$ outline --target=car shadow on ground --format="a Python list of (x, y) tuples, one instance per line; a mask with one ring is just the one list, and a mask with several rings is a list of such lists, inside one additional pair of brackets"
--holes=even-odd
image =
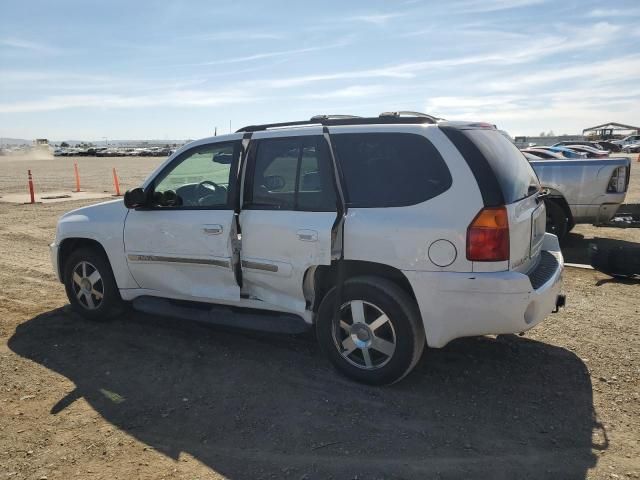
[(428, 350), (414, 372), (399, 384), (382, 388), (366, 387), (342, 378), (327, 365), (311, 335), (294, 337), (247, 333), (131, 312), (111, 323), (92, 323), (82, 320), (67, 307), (37, 316), (18, 326), (8, 345), (12, 351), (70, 379), (77, 387), (51, 405), (51, 416), (73, 407), (73, 402), (82, 396), (106, 421), (175, 460), (184, 451), (228, 478), (476, 478), (488, 474), (492, 478), (585, 478), (587, 469), (595, 464), (594, 450), (608, 448), (606, 433), (595, 418), (590, 377), (584, 363), (569, 350), (515, 336), (469, 338), (455, 341), (442, 350)]
[[(637, 259), (640, 255), (640, 243), (608, 238), (597, 237), (588, 239), (585, 239), (583, 235), (574, 233), (569, 233), (561, 245), (563, 254), (566, 262), (579, 264), (592, 265), (595, 269), (607, 274), (614, 273), (622, 266), (626, 268), (633, 264), (638, 266), (640, 263)], [(626, 262), (622, 256), (617, 257), (609, 262), (609, 252), (618, 252), (625, 251), (624, 255), (630, 258)], [(594, 246), (602, 254), (598, 257), (594, 257)], [(640, 275), (640, 270), (637, 270), (637, 274)], [(632, 278), (629, 281), (633, 282)]]

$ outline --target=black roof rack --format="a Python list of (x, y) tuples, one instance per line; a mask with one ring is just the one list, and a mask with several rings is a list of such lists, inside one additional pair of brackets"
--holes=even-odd
[(411, 111), (397, 111), (393, 112), (382, 112), (379, 116), (380, 118), (389, 117), (412, 117), (427, 118), (433, 120), (433, 123), (444, 120), (444, 119), (427, 114), (419, 112)]
[(346, 115), (335, 114), (331, 115), (318, 115), (311, 117), (310, 121), (326, 120), (347, 119), (362, 118), (361, 116), (351, 115)]
[(317, 115), (308, 120), (245, 126), (235, 133), (261, 131), (269, 129), (291, 127), (314, 125), (332, 126), (347, 125), (393, 124), (434, 124), (443, 119), (426, 114), (417, 112), (400, 111), (398, 112), (384, 112), (377, 117), (363, 117), (348, 115)]

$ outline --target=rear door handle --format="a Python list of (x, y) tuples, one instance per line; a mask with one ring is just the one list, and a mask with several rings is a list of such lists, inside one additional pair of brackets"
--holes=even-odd
[(303, 241), (312, 242), (316, 242), (318, 239), (318, 232), (314, 230), (302, 229), (296, 232), (299, 240)]
[(214, 225), (204, 225), (202, 230), (204, 234), (211, 235), (217, 235), (222, 233), (223, 229), (222, 225), (216, 224)]

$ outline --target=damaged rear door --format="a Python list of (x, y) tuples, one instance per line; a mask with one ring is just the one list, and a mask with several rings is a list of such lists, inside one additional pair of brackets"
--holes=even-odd
[(304, 129), (298, 132), (287, 131), (274, 137), (274, 132), (257, 132), (253, 135), (245, 168), (240, 218), (241, 238), (242, 294), (246, 296), (284, 307), (291, 311), (304, 312), (306, 305), (303, 289), (304, 276), (310, 266), (331, 264), (332, 227), (336, 219), (336, 196), (329, 152), (320, 127)]

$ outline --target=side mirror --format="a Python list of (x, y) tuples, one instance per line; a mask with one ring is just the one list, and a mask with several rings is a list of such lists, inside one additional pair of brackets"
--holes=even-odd
[(126, 191), (124, 195), (124, 205), (129, 209), (133, 209), (147, 205), (147, 198), (146, 194), (142, 188), (134, 188), (136, 189)]
[(213, 162), (220, 164), (226, 165), (230, 165), (231, 164), (233, 159), (233, 155), (229, 153), (219, 153), (213, 156)]

